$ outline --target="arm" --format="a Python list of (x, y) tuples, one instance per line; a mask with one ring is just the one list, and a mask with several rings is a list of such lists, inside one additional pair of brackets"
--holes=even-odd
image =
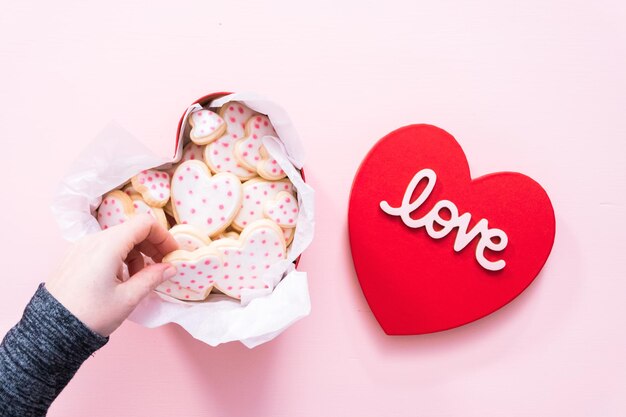
[(26, 308), (20, 322), (9, 331), (0, 345), (0, 416), (43, 416), (52, 402), (73, 376), (84, 361), (94, 352), (107, 343), (108, 339), (90, 330), (55, 299), (41, 284)]
[[(163, 256), (179, 247), (174, 238), (149, 215), (139, 215), (125, 223), (86, 237), (72, 247), (61, 266), (45, 286), (41, 285), (27, 306), (19, 323), (7, 333), (0, 347), (0, 416), (43, 416), (52, 402), (88, 357), (108, 341), (108, 336), (118, 328), (144, 297), (165, 280), (175, 275), (176, 270), (168, 264), (160, 263)], [(125, 263), (131, 277), (124, 281), (121, 271)], [(156, 263), (145, 267), (143, 254), (152, 258)]]

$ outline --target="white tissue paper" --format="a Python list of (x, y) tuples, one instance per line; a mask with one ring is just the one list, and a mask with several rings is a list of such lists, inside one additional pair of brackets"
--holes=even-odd
[[(278, 283), (271, 293), (243, 293), (241, 303), (223, 295), (211, 294), (205, 302), (183, 302), (155, 292), (146, 297), (131, 315), (129, 319), (150, 329), (169, 323), (177, 323), (194, 337), (212, 346), (231, 341), (238, 341), (251, 348), (271, 340), (294, 323), (310, 313), (310, 301), (306, 272), (296, 271), (293, 262), (312, 242), (314, 231), (314, 190), (304, 182), (298, 170), (304, 163), (304, 151), (297, 133), (286, 112), (276, 104), (253, 93), (236, 93), (214, 100), (208, 105), (214, 109), (229, 101), (239, 101), (260, 113), (267, 114), (280, 138), (264, 137), (263, 141), (269, 154), (274, 157), (292, 182), (297, 192), (300, 208), (295, 235), (286, 259), (270, 268), (271, 279)], [(103, 194), (121, 185), (142, 170), (166, 166), (179, 160), (183, 144), (183, 134), (188, 114), (201, 106), (196, 104), (189, 107), (185, 113), (175, 158), (156, 155), (136, 138), (118, 125), (111, 124), (84, 150), (61, 183), (51, 207), (65, 239), (72, 241), (101, 230), (93, 213), (100, 203)]]

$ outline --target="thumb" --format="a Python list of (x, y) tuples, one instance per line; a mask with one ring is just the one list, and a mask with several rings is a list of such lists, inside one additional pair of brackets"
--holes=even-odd
[(134, 305), (138, 304), (141, 300), (162, 283), (176, 274), (176, 268), (167, 263), (158, 263), (145, 267), (130, 277), (130, 279), (119, 285), (124, 287), (124, 291)]

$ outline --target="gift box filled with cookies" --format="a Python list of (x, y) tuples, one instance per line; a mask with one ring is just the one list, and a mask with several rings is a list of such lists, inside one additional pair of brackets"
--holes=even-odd
[[(310, 306), (306, 273), (295, 269), (299, 258), (313, 238), (313, 191), (303, 178), (304, 150), (296, 131), (287, 114), (280, 106), (255, 94), (232, 94), (219, 93), (206, 96), (192, 104), (183, 114), (175, 140), (175, 156), (156, 156), (139, 140), (118, 126), (112, 124), (86, 149), (62, 183), (52, 208), (64, 235), (68, 240), (75, 240), (86, 234), (114, 227), (140, 213), (147, 213), (168, 229), (179, 245), (179, 249), (167, 255), (163, 261), (175, 266), (178, 272), (143, 301), (131, 316), (131, 320), (148, 327), (155, 327), (171, 322), (178, 323), (193, 336), (211, 345), (238, 340), (250, 347), (269, 341), (299, 319), (309, 314)], [(153, 261), (144, 256), (145, 264)]]

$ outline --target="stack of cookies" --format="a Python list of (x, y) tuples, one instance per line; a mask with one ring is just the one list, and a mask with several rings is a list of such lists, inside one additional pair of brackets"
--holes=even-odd
[(157, 291), (180, 300), (193, 301), (205, 300), (213, 290), (239, 300), (244, 291), (270, 292), (273, 288), (272, 280), (264, 279), (264, 275), (277, 262), (284, 261), (294, 235), (299, 209), (294, 187), (276, 161), (267, 153), (261, 139), (266, 136), (278, 137), (268, 117), (257, 113), (239, 102), (230, 102), (223, 105), (217, 113), (205, 108), (191, 112), (187, 120), (185, 144), (181, 160), (170, 168), (161, 170), (151, 169), (139, 173), (120, 188), (104, 195), (95, 217), (103, 230), (121, 223), (138, 213), (149, 213), (165, 226), (178, 242), (181, 249), (166, 256), (163, 260), (177, 267), (177, 275), (160, 286)]

